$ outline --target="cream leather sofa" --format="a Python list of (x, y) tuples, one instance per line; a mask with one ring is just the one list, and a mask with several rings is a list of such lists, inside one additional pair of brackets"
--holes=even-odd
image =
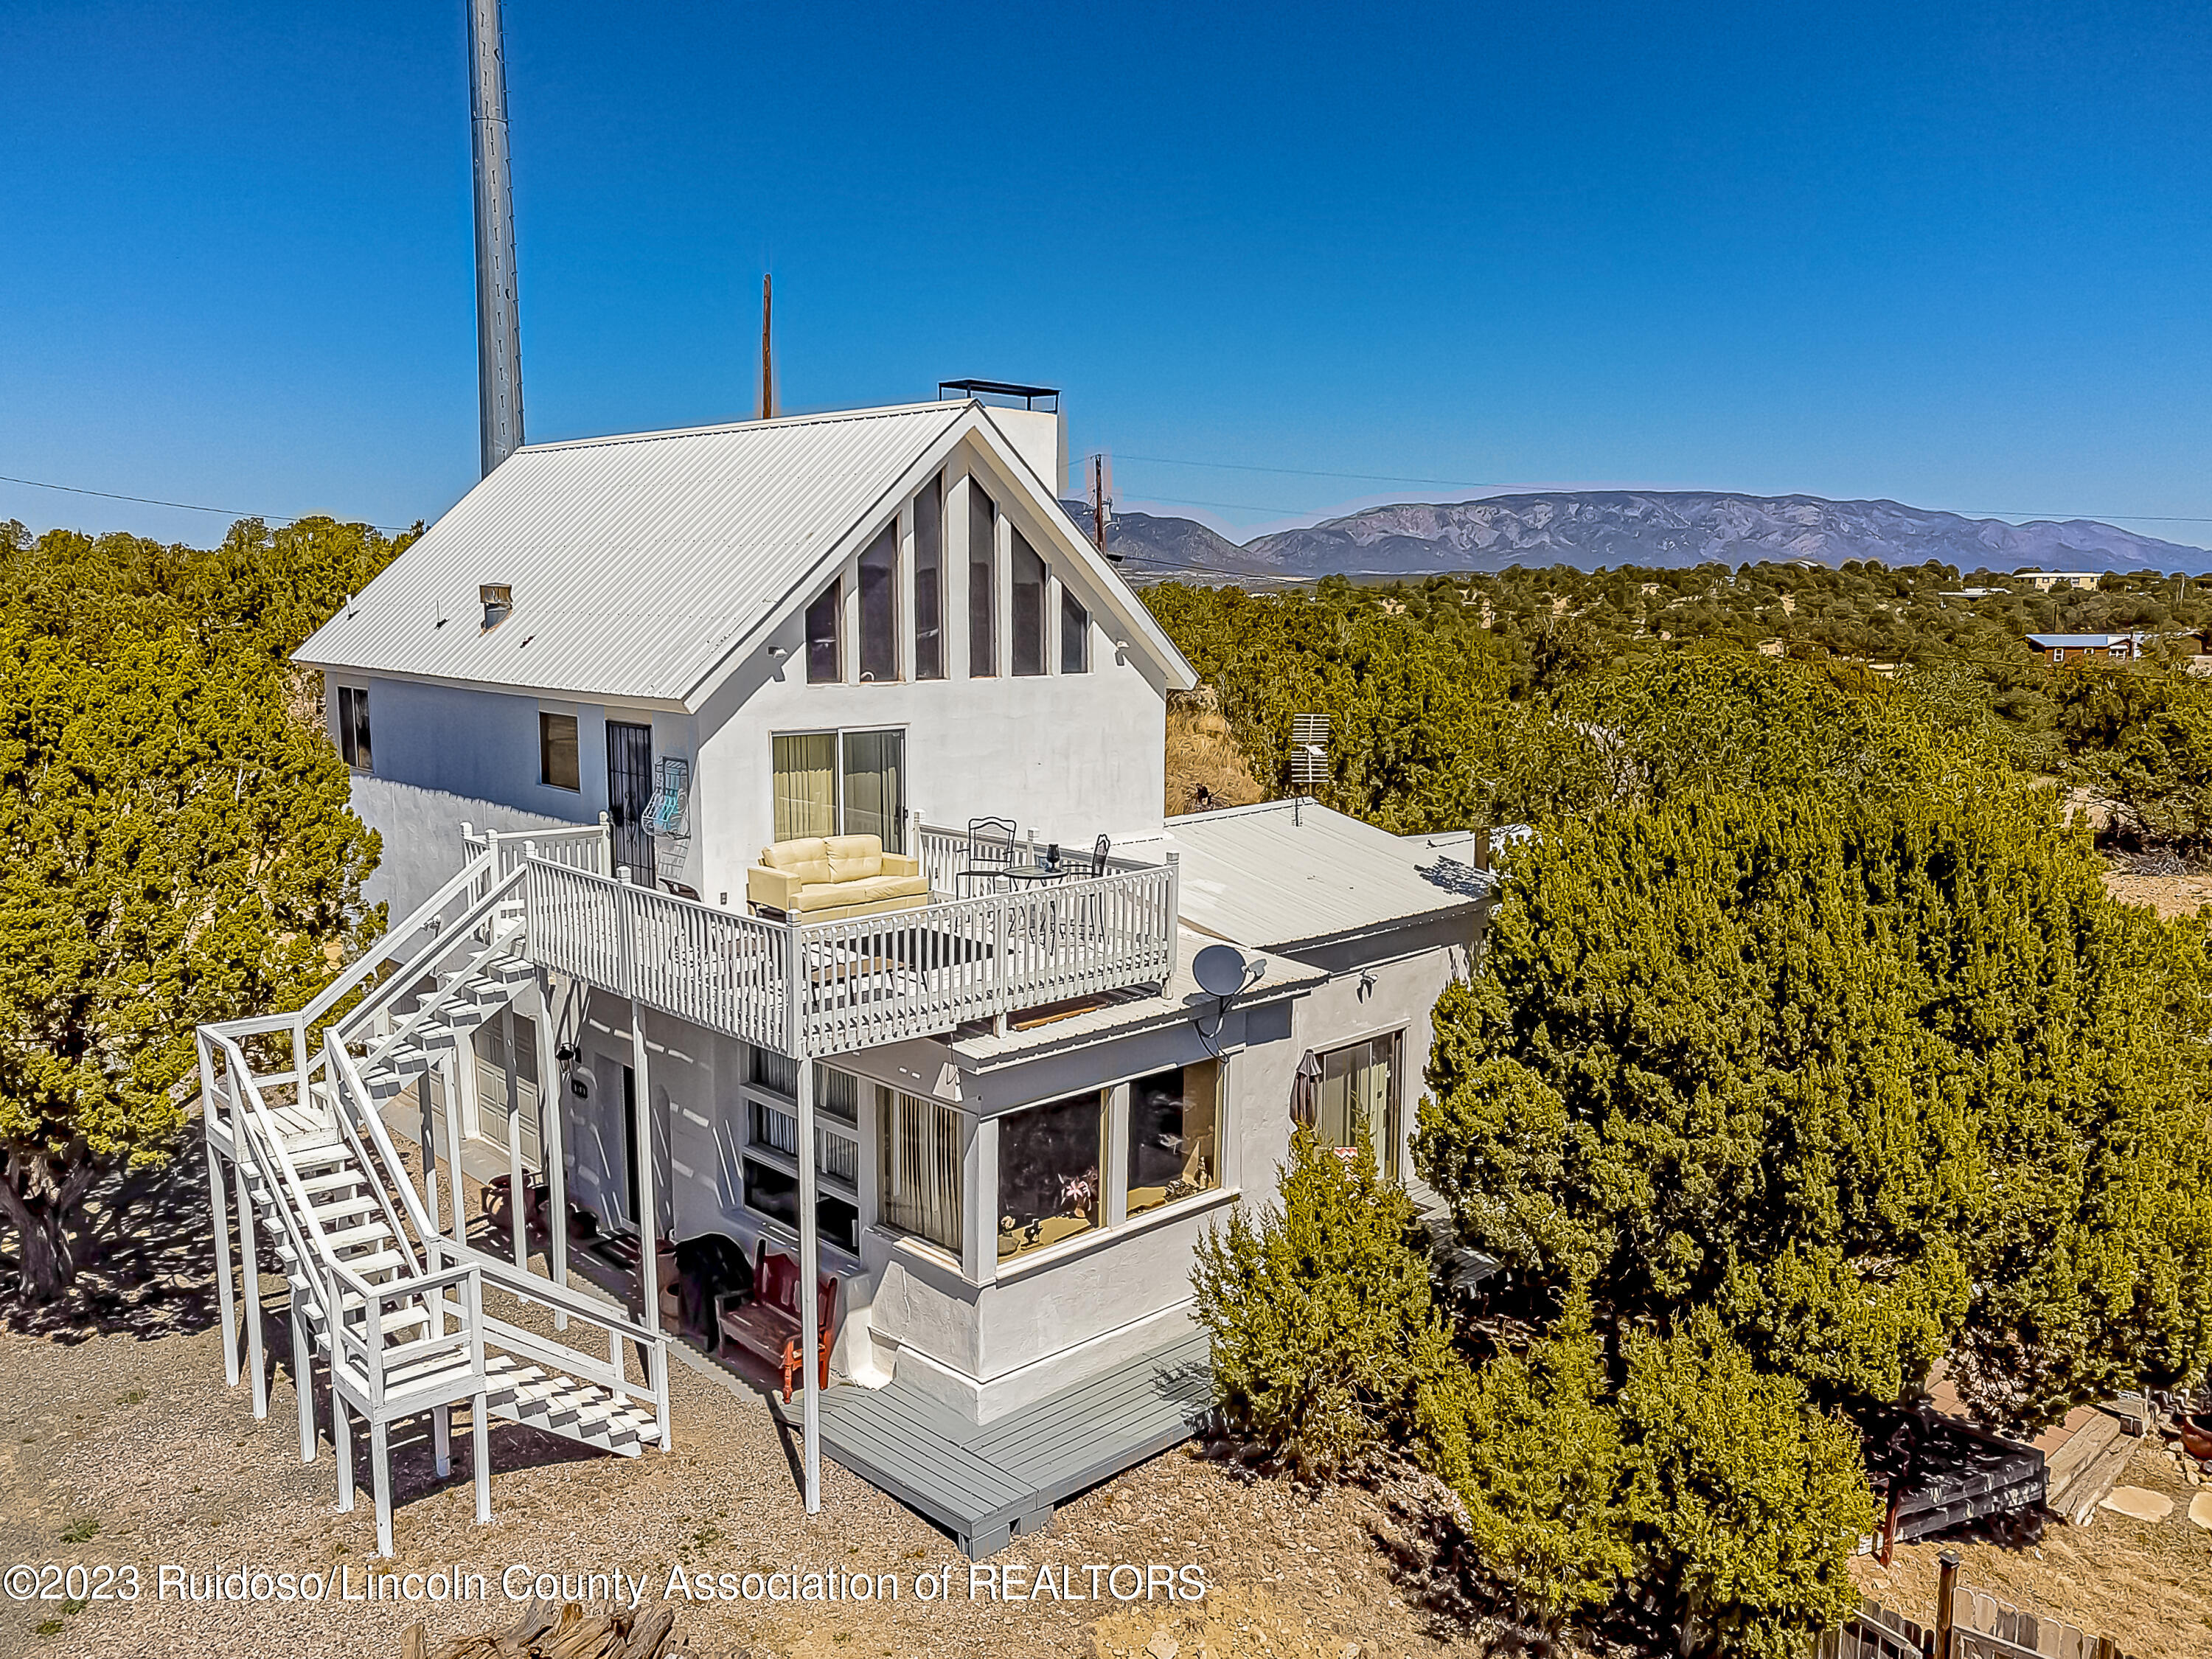
[(781, 841), (763, 849), (760, 863), (748, 871), (747, 896), (756, 909), (775, 911), (790, 919), (818, 921), (922, 907), (929, 902), (929, 888), (916, 857), (884, 853), (879, 837), (868, 834)]

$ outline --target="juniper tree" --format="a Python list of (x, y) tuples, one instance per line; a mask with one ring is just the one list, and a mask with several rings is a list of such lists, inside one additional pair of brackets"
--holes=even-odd
[(156, 1166), (170, 1155), (191, 1095), (196, 1023), (293, 1006), (327, 978), (337, 953), (374, 929), (360, 888), (376, 856), (376, 838), (347, 811), (348, 775), (325, 741), (287, 715), (285, 677), (261, 645), (235, 633), (195, 640), (181, 629), (58, 636), (17, 618), (0, 623), (0, 1018), (9, 1036), (0, 1049), (0, 1210), (19, 1236), (21, 1292), (35, 1301), (57, 1296), (78, 1267), (76, 1233), (88, 1193), (105, 1172)]
[(1990, 775), (1979, 789), (1914, 787), (1870, 802), (1809, 793), (1698, 796), (1562, 825), (1516, 855), (1477, 976), (1440, 999), (1415, 1156), (1424, 1176), (1449, 1199), (1463, 1234), (1527, 1273), (1589, 1285), (1601, 1320), (1676, 1328), (1705, 1306), (1767, 1368), (1806, 1378), (1826, 1397), (1897, 1398), (1951, 1352), (1968, 1396), (1993, 1420), (2033, 1425), (2116, 1387), (2198, 1376), (2212, 1347), (2212, 1186), (2207, 1164), (2206, 964), (2203, 931), (2112, 902), (2085, 839), (2057, 828), (2047, 797)]
[(1449, 1341), (1431, 1301), (1427, 1259), (1415, 1245), (1417, 1215), (1401, 1188), (1379, 1176), (1370, 1152), (1349, 1164), (1298, 1130), (1273, 1206), (1253, 1219), (1241, 1206), (1200, 1241), (1194, 1278), (1196, 1317), (1210, 1334), (1216, 1395), (1231, 1425), (1301, 1477), (1325, 1474), (1352, 1465), (1410, 1432), (1417, 1390), (1449, 1363)]
[(1624, 1484), (1628, 1472), (1609, 1389), (1603, 1347), (1591, 1324), (1589, 1300), (1577, 1293), (1555, 1331), (1523, 1353), (1503, 1352), (1477, 1370), (1453, 1364), (1420, 1389), (1416, 1414), (1419, 1461), (1453, 1491), (1465, 1516), (1468, 1549), (1480, 1571), (1497, 1586), (1522, 1620), (1549, 1635), (1566, 1620), (1609, 1601), (1632, 1568)]
[(1637, 1583), (1684, 1655), (1727, 1656), (1729, 1659), (1802, 1659), (1815, 1632), (1835, 1628), (1857, 1604), (1858, 1592), (1848, 1568), (1859, 1539), (1872, 1533), (1877, 1516), (1851, 1426), (1812, 1407), (1796, 1380), (1765, 1373), (1725, 1335), (1711, 1309), (1698, 1309), (1674, 1338), (1632, 1337), (1619, 1407), (1627, 1471), (1622, 1514), (1632, 1532)]

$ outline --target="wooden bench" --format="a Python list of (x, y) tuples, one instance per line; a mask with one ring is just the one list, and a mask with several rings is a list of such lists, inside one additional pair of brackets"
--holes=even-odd
[[(716, 1298), (718, 1322), (722, 1335), (782, 1369), (782, 1399), (788, 1404), (801, 1365), (802, 1323), (799, 1263), (793, 1256), (769, 1248), (765, 1239), (758, 1244), (753, 1285), (749, 1297), (732, 1306), (722, 1305), (732, 1299), (728, 1295)], [(830, 1360), (836, 1330), (839, 1282), (836, 1274), (822, 1273), (817, 1283), (818, 1385), (828, 1388)]]

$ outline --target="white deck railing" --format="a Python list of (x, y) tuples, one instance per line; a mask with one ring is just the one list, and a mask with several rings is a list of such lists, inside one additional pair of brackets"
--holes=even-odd
[(1177, 868), (1128, 865), (1103, 875), (953, 899), (939, 891), (925, 907), (830, 921), (794, 923), (750, 917), (532, 857), (526, 860), (527, 954), (536, 963), (697, 1024), (798, 1057), (829, 1056), (1137, 985), (1164, 983), (1174, 969)]

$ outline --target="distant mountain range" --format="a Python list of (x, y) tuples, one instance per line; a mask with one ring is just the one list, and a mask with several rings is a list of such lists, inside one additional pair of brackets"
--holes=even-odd
[[(1762, 496), (1719, 492), (1586, 491), (1508, 495), (1455, 503), (1387, 505), (1237, 544), (1194, 520), (1128, 512), (1111, 523), (1110, 550), (1127, 557), (1126, 573), (1139, 580), (1190, 574), (1303, 580), (1333, 574), (1407, 576), (1565, 564), (1584, 569), (1633, 565), (1660, 568), (1806, 560), (1835, 567), (1852, 559), (1904, 566), (1928, 562), (2005, 572), (2021, 568), (2199, 574), (2212, 569), (2212, 550), (2151, 538), (2090, 520), (2008, 522), (1911, 507), (1890, 501), (1832, 501), (1810, 495)], [(1087, 526), (1088, 509), (1070, 509)]]

